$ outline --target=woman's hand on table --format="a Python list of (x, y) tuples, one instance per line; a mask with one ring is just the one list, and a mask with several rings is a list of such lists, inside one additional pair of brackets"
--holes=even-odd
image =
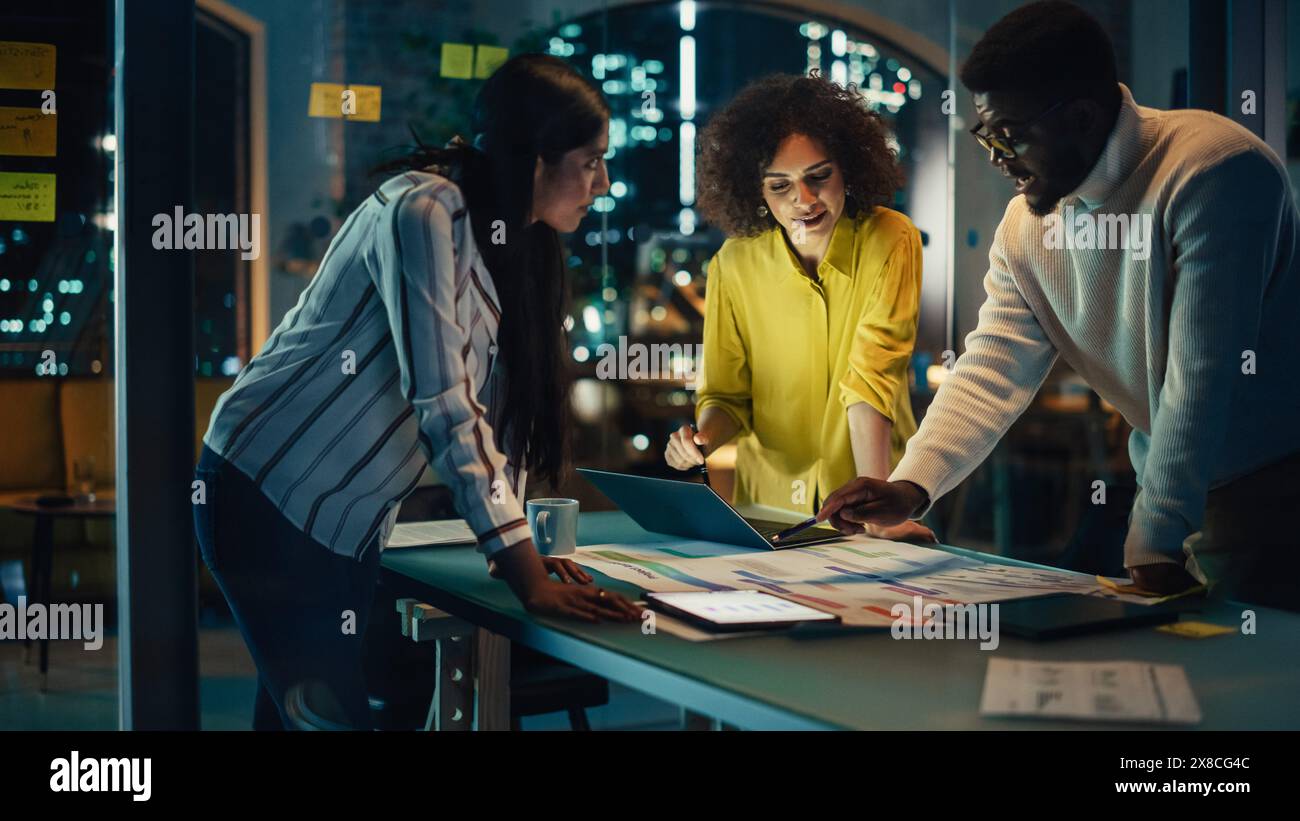
[[(581, 566), (571, 560), (559, 557), (549, 556), (541, 556), (541, 562), (547, 574), (556, 576), (565, 583), (588, 584), (593, 581), (593, 577), (584, 571)], [(490, 575), (494, 578), (503, 578), (494, 560), (489, 560), (488, 565)]]
[(489, 575), (505, 580), (526, 609), (532, 614), (572, 618), (594, 623), (604, 620), (630, 622), (641, 620), (641, 610), (632, 602), (620, 594), (591, 585), (592, 577), (569, 559), (539, 555), (531, 539), (526, 539), (494, 554), (489, 563)]
[(521, 600), (527, 610), (535, 614), (567, 617), (594, 623), (604, 620), (630, 622), (640, 621), (641, 609), (620, 594), (597, 587), (555, 581), (548, 578), (532, 588)]

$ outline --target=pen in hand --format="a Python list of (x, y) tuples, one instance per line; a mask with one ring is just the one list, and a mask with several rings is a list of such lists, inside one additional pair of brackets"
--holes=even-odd
[(778, 543), (818, 524), (818, 520), (816, 515), (805, 520), (770, 537), (770, 541), (774, 544)]

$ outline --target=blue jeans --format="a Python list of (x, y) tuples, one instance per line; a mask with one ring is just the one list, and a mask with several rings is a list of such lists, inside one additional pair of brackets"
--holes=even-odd
[(363, 551), (360, 561), (331, 552), (288, 521), (249, 478), (205, 445), (194, 477), (204, 482), (205, 504), (193, 504), (196, 532), (202, 557), (226, 599), (258, 670), (259, 688), (254, 713), (254, 730), (290, 728), (285, 711), (285, 693), (296, 684), (314, 681), (326, 685), (353, 728), (371, 729), (362, 647), (378, 577), (380, 553), (379, 537)]

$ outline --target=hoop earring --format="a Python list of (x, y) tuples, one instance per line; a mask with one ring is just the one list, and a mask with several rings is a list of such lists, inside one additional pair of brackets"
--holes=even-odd
[(769, 213), (767, 207), (764, 205), (760, 205), (757, 209), (757, 213), (760, 218), (766, 217)]

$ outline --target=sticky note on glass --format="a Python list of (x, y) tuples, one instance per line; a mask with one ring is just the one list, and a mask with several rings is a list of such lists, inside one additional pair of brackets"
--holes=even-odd
[(382, 92), (380, 86), (330, 83), (311, 83), (308, 117), (335, 118), (378, 122), (380, 118)]
[(55, 185), (56, 175), (47, 173), (0, 172), (0, 220), (44, 222), (53, 222), (55, 218)]
[(50, 44), (8, 41), (0, 41), (0, 88), (21, 89), (53, 89), (55, 84), (56, 47)]
[(1156, 630), (1189, 638), (1205, 638), (1239, 632), (1238, 628), (1197, 621), (1183, 621), (1159, 626)]
[(382, 90), (380, 86), (370, 85), (348, 85), (344, 91), (342, 111), (345, 118), (351, 120), (356, 120), (378, 122), (380, 118)]
[(509, 49), (493, 46), (479, 45), (476, 50), (474, 73), (474, 78), (487, 78), (509, 58)]
[(337, 118), (342, 118), (342, 93), (345, 87), (343, 84), (313, 82), (310, 88), (308, 117)]
[(0, 106), (0, 155), (19, 156), (55, 156), (57, 141), (57, 113), (43, 114), (39, 108), (9, 107)]
[(474, 66), (474, 49), (473, 45), (444, 42), (441, 47), (441, 58), (440, 73), (442, 77), (461, 79), (469, 79), (473, 76)]

